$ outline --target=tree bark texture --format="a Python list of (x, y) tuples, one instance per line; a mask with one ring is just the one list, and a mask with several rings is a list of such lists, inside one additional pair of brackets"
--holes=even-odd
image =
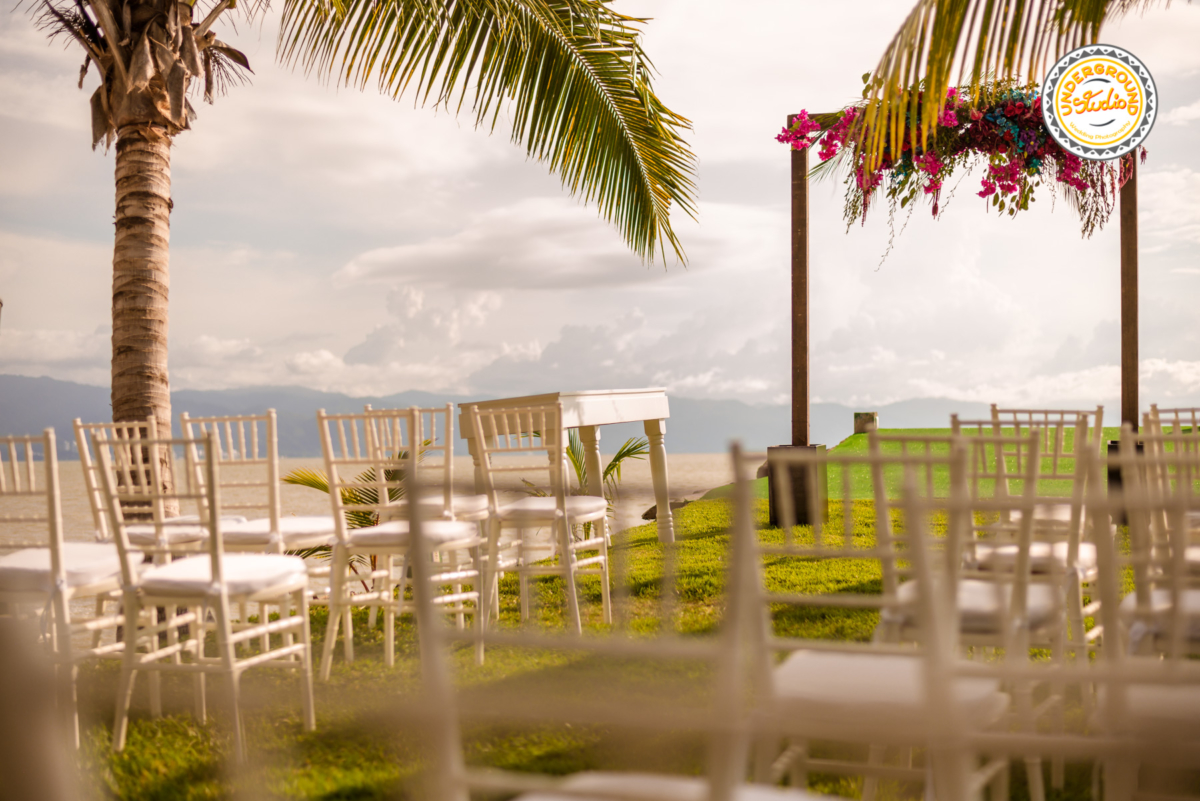
[[(169, 221), (172, 203), (170, 197), (170, 137), (163, 131), (144, 125), (125, 127), (118, 132), (115, 174), (116, 198), (113, 274), (111, 402), (114, 422), (155, 419), (160, 436), (170, 436), (172, 415), (168, 373)], [(168, 491), (173, 484), (170, 453), (163, 452), (162, 463)]]

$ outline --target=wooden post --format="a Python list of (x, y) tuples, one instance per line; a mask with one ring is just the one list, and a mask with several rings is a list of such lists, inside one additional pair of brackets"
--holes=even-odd
[[(806, 446), (810, 444), (809, 329), (809, 205), (808, 182), (808, 149), (791, 150), (791, 257), (792, 303), (791, 327), (792, 341), (792, 430), (791, 445)], [(790, 115), (787, 122), (790, 128), (793, 119)]]
[[(810, 368), (809, 337), (810, 329), (809, 236), (808, 149), (792, 149), (791, 154), (791, 311), (792, 425), (791, 444), (768, 448), (768, 515), (770, 524), (778, 526), (780, 504), (778, 494), (782, 489), (782, 482), (777, 480), (771, 454), (797, 448), (824, 448), (810, 442)], [(789, 467), (793, 506), (798, 524), (811, 524), (827, 515), (824, 475), (814, 483), (809, 481), (804, 470)], [(810, 497), (809, 486), (816, 486), (818, 495)], [(792, 123), (795, 115), (788, 115), (788, 128)]]
[(1139, 151), (1135, 149), (1131, 155), (1131, 174), (1120, 190), (1121, 311), (1121, 421), (1131, 423), (1135, 432), (1139, 430), (1138, 294), (1137, 164)]

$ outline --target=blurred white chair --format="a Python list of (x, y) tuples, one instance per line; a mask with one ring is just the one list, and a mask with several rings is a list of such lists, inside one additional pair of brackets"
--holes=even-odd
[[(50, 427), (39, 436), (0, 436), (0, 549), (13, 551), (0, 557), (0, 602), (11, 616), (23, 611), (41, 614), (44, 638), (54, 653), (59, 677), (59, 701), (70, 738), (77, 748), (80, 736), (75, 696), (75, 675), (78, 662), (85, 658), (118, 654), (124, 645), (120, 642), (100, 645), (99, 634), (123, 624), (121, 613), (103, 615), (103, 599), (112, 600), (120, 585), (120, 557), (113, 543), (63, 542), (63, 524), (55, 434)], [(71, 601), (91, 597), (97, 598), (97, 614), (91, 618), (74, 618), (71, 613)], [(75, 640), (91, 635), (91, 647), (79, 648)]]
[[(734, 534), (750, 554), (755, 579), (744, 584), (747, 605), (756, 605), (760, 617), (753, 628), (756, 708), (769, 735), (760, 743), (754, 771), (758, 781), (778, 781), (787, 776), (793, 786), (806, 786), (808, 772), (864, 775), (863, 799), (875, 798), (880, 778), (920, 781), (936, 778), (940, 760), (960, 761), (936, 750), (951, 712), (929, 694), (929, 618), (931, 581), (909, 580), (918, 567), (912, 553), (926, 546), (914, 518), (906, 513), (904, 525), (895, 525), (893, 514), (901, 504), (871, 499), (873, 485), (898, 489), (907, 478), (909, 495), (919, 492), (927, 504), (926, 517), (950, 504), (947, 492), (965, 496), (965, 448), (956, 441), (940, 437), (941, 448), (904, 446), (886, 454), (876, 438), (868, 454), (833, 454), (804, 450), (773, 452), (766, 457), (783, 486), (779, 490), (780, 533), (758, 533), (739, 514)], [(996, 681), (960, 680), (945, 688), (951, 704), (972, 727), (987, 728), (1003, 720), (1009, 701)], [(847, 567), (845, 584), (801, 592), (781, 584), (776, 571), (786, 565), (797, 569), (828, 560)], [(814, 756), (813, 741), (867, 745), (870, 754), (865, 762)], [(886, 763), (886, 748), (932, 748), (929, 765), (921, 768)], [(974, 782), (1006, 784), (1007, 760), (995, 760), (977, 771)], [(755, 454), (734, 459), (737, 481), (746, 483), (764, 456)], [(949, 517), (942, 544), (950, 550), (965, 522), (961, 512)], [(807, 481), (808, 510), (795, 510), (790, 484), (795, 480)], [(813, 525), (796, 528), (797, 511), (806, 512)], [(882, 633), (903, 626), (905, 643)], [(883, 624), (877, 633), (872, 618), (877, 611)], [(954, 580), (945, 578), (948, 593), (953, 594)], [(828, 496), (817, 486), (825, 477)]]
[[(334, 537), (335, 522), (331, 516), (284, 516), (282, 512), (276, 412), (269, 408), (265, 414), (206, 417), (193, 417), (185, 412), (179, 416), (184, 437), (199, 439), (205, 433), (212, 433), (216, 459), (222, 464), (222, 502), (224, 510), (238, 513), (239, 519), (223, 517), (221, 524), (225, 550), (280, 553), (331, 545)], [(201, 465), (189, 464), (189, 477), (202, 482), (204, 477)], [(246, 519), (250, 512), (257, 516)]]
[[(1015, 652), (1027, 656), (1031, 648), (1048, 648), (1055, 664), (1065, 661), (1068, 635), (1066, 606), (1067, 588), (1061, 561), (1052, 558), (1044, 560), (1039, 571), (1032, 568), (1036, 543), (1051, 551), (1065, 535), (1065, 528), (1036, 526), (1038, 483), (1042, 462), (1040, 429), (1024, 429), (1021, 436), (995, 434), (992, 421), (962, 421), (952, 415), (952, 437), (945, 438), (929, 436), (869, 434), (870, 447), (886, 450), (886, 445), (931, 448), (961, 447), (966, 454), (965, 470), (957, 486), (963, 497), (954, 529), (958, 535), (947, 538), (948, 578), (954, 593), (959, 642), (981, 656), (990, 649), (1009, 647), (1013, 631), (1021, 633)], [(1010, 688), (1016, 727), (1031, 732), (1047, 721), (1053, 730), (1062, 731), (1065, 719), (1066, 686), (1055, 683), (1035, 702), (1043, 687), (1024, 682)], [(1028, 754), (1025, 761), (1031, 797), (1036, 801), (1046, 798), (1040, 760), (1036, 754)], [(918, 636), (908, 616), (896, 618), (884, 616), (885, 637), (902, 641)], [(1065, 775), (1061, 758), (1051, 764), (1051, 783), (1056, 788), (1063, 786)], [(887, 487), (875, 480), (876, 507), (887, 507)], [(902, 597), (917, 590), (910, 584), (899, 588)], [(980, 557), (985, 552), (993, 555), (989, 561)]]
[[(1136, 742), (1136, 748), (1121, 750), (1122, 756), (1105, 760), (1105, 801), (1126, 801), (1138, 796), (1139, 773), (1159, 765), (1192, 768), (1194, 780), (1200, 777), (1200, 649), (1200, 578), (1188, 567), (1188, 552), (1193, 542), (1189, 516), (1200, 512), (1200, 436), (1185, 442), (1169, 433), (1135, 433), (1128, 422), (1123, 428), (1117, 461), (1123, 479), (1120, 497), (1093, 499), (1102, 515), (1120, 509), (1129, 520), (1130, 539), (1128, 555), (1110, 542), (1106, 544), (1113, 567), (1105, 577), (1113, 603), (1119, 597), (1122, 572), (1132, 572), (1135, 590), (1120, 602), (1120, 615), (1106, 617), (1107, 640), (1118, 625), (1122, 642), (1106, 643), (1105, 655), (1118, 680), (1109, 682), (1100, 704), (1100, 726), (1105, 732)], [(1095, 526), (1098, 536), (1107, 535), (1108, 527)], [(1145, 453), (1138, 453), (1137, 444), (1143, 444)]]
[[(1099, 601), (1094, 597), (1086, 607), (1083, 600), (1096, 576), (1096, 547), (1083, 536), (1086, 529), (1087, 456), (1100, 454), (1103, 406), (1091, 412), (1051, 410), (1000, 410), (993, 403), (990, 436), (995, 437), (1010, 436), (1015, 442), (1037, 431), (1040, 438), (1039, 486), (1033, 512), (1034, 526), (1030, 568), (1039, 575), (1055, 571), (1065, 580), (1069, 649), (1072, 655), (1081, 656), (1094, 647), (1097, 635), (1086, 631), (1085, 618), (1096, 616)], [(978, 542), (971, 548), (976, 565), (982, 569), (1011, 569), (1015, 552), (1014, 544)], [(988, 434), (988, 421), (962, 421), (952, 415), (952, 428), (956, 433)], [(1005, 446), (988, 454), (998, 459), (1002, 455), (1015, 461), (1020, 457), (1012, 447)], [(1006, 485), (1012, 481), (1011, 474), (1005, 481)]]
[[(355, 606), (380, 607), (384, 612), (384, 659), (388, 667), (394, 664), (394, 619), (405, 607), (405, 586), (412, 562), (404, 479), (419, 461), (420, 421), (414, 410), (372, 410), (354, 414), (317, 414), (336, 534), (330, 568), (329, 620), (319, 673), (323, 681), (330, 676), (334, 646), (339, 628), (343, 629), (345, 661), (354, 661), (351, 608)], [(468, 583), (473, 587), (439, 595), (439, 603), (464, 617), (474, 603), (474, 627), (484, 625), (479, 601), (484, 581), (481, 550), (484, 543), (476, 524), (470, 521), (439, 519), (426, 524), (427, 535), (437, 541), (436, 553), (443, 558), (438, 573), (439, 582), (462, 587)], [(470, 553), (469, 564), (460, 567), (451, 555), (461, 550)], [(352, 565), (357, 558), (374, 562), (364, 574)], [(352, 582), (362, 582), (365, 592), (352, 594)], [(394, 558), (402, 559), (398, 575), (391, 564)]]
[[(112, 748), (120, 752), (125, 746), (130, 700), (138, 671), (190, 673), (197, 677), (197, 713), (204, 719), (204, 673), (219, 673), (228, 683), (232, 705), (234, 753), (239, 761), (246, 757), (239, 705), (240, 677), (245, 670), (256, 667), (282, 667), (300, 672), (304, 727), (315, 729), (306, 570), (301, 558), (276, 554), (224, 553), (220, 527), (220, 481), (215, 442), (210, 433), (193, 439), (145, 439), (135, 436), (108, 441), (103, 431), (92, 436), (111, 527), (121, 558), (121, 579), (126, 617), (124, 658), (118, 686)], [(207, 530), (206, 552), (142, 569), (140, 555), (131, 548), (123, 508), (135, 506), (145, 507), (156, 531), (168, 526), (167, 507), (195, 504), (200, 526)], [(193, 490), (164, 487), (161, 452), (172, 453), (176, 447), (204, 450), (188, 457), (205, 471), (204, 481)], [(231, 609), (235, 604), (268, 603), (289, 606), (296, 614), (252, 625), (243, 620), (236, 631)], [(214, 634), (217, 656), (206, 655), (206, 634)], [(269, 635), (283, 635), (283, 645), (271, 648)], [(166, 621), (157, 620), (156, 606), (166, 609)], [(267, 650), (251, 648), (254, 643), (267, 644)], [(182, 626), (187, 626), (185, 638), (181, 639)]]
[[(442, 619), (435, 604), (437, 579), (428, 573), (428, 558), (414, 559), (414, 593), (419, 629), (426, 635), (421, 642), (423, 699), (416, 711), (428, 720), (429, 770), (425, 797), (448, 801), (467, 801), (473, 789), (526, 801), (815, 801), (818, 797), (803, 791), (745, 783), (747, 744), (750, 722), (743, 704), (742, 635), (747, 617), (739, 609), (747, 560), (736, 556), (728, 559), (730, 599), (717, 636), (683, 638), (671, 632), (651, 638), (611, 635), (589, 638), (545, 634), (532, 631), (454, 630)], [(526, 723), (540, 730), (556, 725), (598, 725), (625, 732), (702, 732), (707, 738), (703, 772), (700, 776), (642, 772), (588, 771), (560, 777), (466, 766), (459, 716), (486, 721), (502, 721), (507, 729)], [(568, 692), (540, 681), (536, 687), (502, 686), (461, 702), (446, 651), (452, 641), (478, 641), (531, 651), (574, 652), (598, 660), (612, 659), (617, 667), (613, 682), (590, 683), (585, 693), (567, 679)], [(685, 665), (689, 674), (707, 676), (691, 704), (690, 687), (656, 684), (649, 694), (628, 687), (634, 679), (618, 671), (636, 659), (635, 678), (662, 677), (656, 667)], [(419, 552), (435, 547), (423, 534), (429, 523), (414, 519), (409, 523)], [(664, 564), (664, 585), (673, 586), (675, 578), (669, 559)], [(667, 615), (671, 606), (664, 593), (660, 611)]]
[[(566, 433), (562, 423), (562, 402), (542, 406), (481, 409), (473, 404), (466, 409), (472, 426), (478, 465), (490, 507), (489, 568), (493, 591), (500, 571), (512, 569), (519, 575), (522, 620), (530, 614), (529, 583), (530, 576), (557, 575), (564, 579), (569, 625), (577, 634), (582, 631), (576, 580), (579, 573), (599, 574), (604, 623), (612, 623), (612, 612), (606, 528), (607, 502), (603, 497), (567, 494), (566, 455)], [(523, 475), (545, 476), (538, 482), (525, 482), (525, 486), (545, 494), (525, 496), (512, 502), (501, 498), (503, 477)], [(531, 534), (540, 527), (550, 529), (549, 545), (537, 541)], [(503, 562), (500, 557), (502, 549), (516, 552), (515, 558)], [(503, 540), (505, 529), (520, 531), (512, 540)], [(557, 554), (557, 564), (538, 563)], [(576, 540), (574, 526), (582, 526), (583, 536)]]

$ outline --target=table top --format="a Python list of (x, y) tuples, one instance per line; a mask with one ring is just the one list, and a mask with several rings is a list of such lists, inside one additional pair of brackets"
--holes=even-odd
[(470, 422), (466, 416), (466, 407), (475, 405), (483, 409), (502, 407), (518, 407), (544, 405), (561, 401), (563, 406), (563, 426), (567, 428), (661, 419), (669, 418), (669, 406), (665, 388), (642, 388), (548, 393), (459, 404), (459, 430), (464, 439), (470, 439)]

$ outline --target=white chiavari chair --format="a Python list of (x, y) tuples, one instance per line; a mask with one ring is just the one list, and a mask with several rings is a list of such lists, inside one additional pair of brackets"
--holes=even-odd
[[(941, 502), (956, 487), (963, 494), (966, 450), (950, 437), (919, 446), (909, 443), (895, 449), (876, 440), (867, 454), (827, 454), (804, 451), (769, 454), (779, 481), (780, 531), (756, 535), (753, 530), (737, 530), (751, 553), (755, 579), (744, 584), (761, 615), (755, 628), (756, 708), (773, 736), (759, 742), (754, 775), (761, 781), (776, 781), (788, 776), (793, 786), (805, 786), (809, 772), (864, 775), (863, 799), (875, 798), (881, 778), (923, 782), (933, 776), (938, 755), (931, 752), (929, 765), (913, 768), (911, 748), (931, 749), (946, 721), (927, 692), (927, 594), (932, 585), (913, 580), (912, 535), (898, 502), (873, 490), (884, 483), (895, 493), (906, 473), (925, 496)], [(1008, 708), (1008, 698), (994, 681), (962, 681), (949, 688), (952, 701), (975, 726), (998, 725)], [(785, 564), (796, 571), (815, 563), (846, 566), (846, 584), (805, 591), (781, 583)], [(806, 481), (809, 526), (797, 527), (791, 482)], [(865, 761), (821, 756), (831, 742), (868, 747)], [(995, 760), (979, 768), (980, 781), (1003, 781), (1008, 762)], [(961, 537), (962, 519), (950, 518), (941, 545), (950, 550)], [(764, 458), (756, 453), (735, 467), (743, 478)], [(885, 761), (888, 749), (900, 749), (901, 765)], [(823, 474), (828, 495), (819, 491)]]
[[(112, 741), (113, 751), (123, 751), (128, 728), (129, 707), (137, 673), (192, 673), (196, 678), (198, 717), (204, 717), (204, 674), (217, 673), (227, 680), (232, 707), (234, 752), (239, 761), (246, 757), (239, 702), (241, 674), (252, 667), (286, 668), (300, 673), (304, 727), (315, 729), (306, 569), (302, 558), (278, 554), (225, 553), (220, 532), (220, 481), (215, 442), (209, 433), (198, 438), (145, 439), (135, 436), (109, 441), (102, 430), (92, 437), (112, 532), (121, 556), (122, 599), (127, 621)], [(167, 509), (195, 505), (198, 524), (206, 529), (206, 552), (143, 568), (139, 554), (131, 548), (124, 509), (139, 508), (157, 531), (170, 525)], [(165, 485), (160, 454), (171, 454), (177, 448), (202, 450), (188, 455), (191, 463), (203, 465), (205, 480), (182, 490)], [(291, 607), (295, 614), (275, 620), (235, 626), (231, 609), (251, 602)], [(214, 635), (216, 656), (207, 653), (206, 636)], [(274, 646), (268, 635), (282, 635), (283, 645)], [(155, 608), (166, 609), (166, 620), (159, 621)], [(266, 651), (251, 646), (266, 643)]]
[[(420, 408), (412, 406), (411, 411), (418, 419), (420, 445), (416, 469), (427, 479), (422, 482), (426, 494), (422, 501), (426, 505), (425, 516), (430, 519), (463, 520), (482, 523), (488, 518), (488, 500), (486, 495), (454, 492), (454, 446), (455, 442), (453, 404), (447, 403), (445, 407)], [(369, 629), (374, 627), (377, 607), (371, 607), (368, 622)], [(466, 555), (459, 550), (447, 555), (456, 558)], [(372, 405), (366, 405), (365, 411), (373, 411)], [(461, 592), (461, 585), (454, 590)], [(460, 616), (459, 624), (464, 624)], [(401, 505), (407, 502), (402, 498)]]
[[(607, 537), (607, 503), (603, 497), (568, 494), (565, 451), (567, 435), (563, 427), (561, 404), (540, 406), (480, 409), (473, 405), (465, 409), (472, 425), (479, 469), (489, 501), (491, 531), (489, 535), (489, 570), (494, 590), (500, 570), (513, 570), (519, 577), (522, 620), (530, 616), (529, 579), (534, 576), (559, 575), (564, 580), (569, 624), (577, 634), (583, 631), (576, 583), (578, 574), (596, 574), (599, 579), (604, 623), (612, 623), (612, 614)], [(501, 496), (505, 480), (517, 475), (538, 476), (539, 482), (528, 482), (546, 494), (528, 496), (512, 501)], [(543, 528), (551, 530), (549, 544), (536, 539), (532, 533)], [(501, 560), (502, 550), (516, 553), (515, 558)], [(519, 532), (511, 539), (504, 539), (506, 529)], [(577, 525), (584, 532), (579, 539), (574, 535)], [(544, 562), (557, 556), (557, 565)]]
[[(335, 537), (330, 568), (329, 618), (320, 668), (321, 680), (329, 679), (336, 637), (342, 629), (345, 662), (354, 661), (352, 606), (378, 607), (384, 611), (384, 657), (386, 666), (394, 665), (394, 620), (405, 608), (405, 587), (412, 564), (411, 541), (406, 515), (405, 476), (417, 469), (421, 440), (419, 417), (413, 409), (373, 410), (350, 414), (327, 414), (321, 409), (317, 415), (335, 526)], [(460, 588), (439, 596), (439, 604), (454, 611), (461, 621), (473, 604), (473, 627), (483, 626), (483, 613), (479, 601), (485, 579), (482, 558), (483, 539), (475, 522), (440, 519), (428, 522), (426, 535), (436, 540), (439, 560), (438, 581)], [(374, 563), (361, 574), (354, 566), (355, 559)], [(456, 552), (468, 553), (466, 563), (459, 566)], [(361, 582), (364, 592), (352, 594), (352, 585)], [(394, 558), (402, 560), (398, 573), (393, 567)]]
[(1157, 767), (1191, 768), (1192, 792), (1188, 798), (1200, 798), (1200, 662), (1200, 578), (1190, 566), (1187, 552), (1194, 547), (1193, 527), (1188, 518), (1200, 512), (1200, 437), (1181, 438), (1171, 432), (1137, 433), (1124, 424), (1117, 460), (1122, 477), (1120, 497), (1095, 498), (1103, 513), (1123, 512), (1129, 523), (1129, 551), (1108, 544), (1115, 567), (1108, 579), (1115, 602), (1123, 573), (1132, 573), (1135, 590), (1120, 601), (1119, 616), (1110, 616), (1104, 621), (1110, 633), (1119, 626), (1119, 641), (1106, 648), (1121, 680), (1104, 688), (1111, 697), (1101, 704), (1101, 730), (1138, 744), (1104, 761), (1106, 800), (1121, 801), (1143, 796), (1138, 783)]
[[(268, 409), (265, 414), (194, 417), (185, 412), (179, 416), (184, 437), (195, 438), (212, 433), (216, 459), (221, 463), (223, 509), (238, 515), (224, 517), (221, 524), (225, 550), (280, 553), (331, 545), (334, 537), (333, 517), (284, 515), (282, 510), (278, 447), (277, 419), (275, 409)], [(199, 465), (189, 465), (189, 477), (202, 482), (205, 475)]]
[[(993, 649), (1005, 647), (1009, 630), (1020, 630), (1025, 654), (1032, 648), (1048, 648), (1055, 663), (1064, 661), (1066, 644), (1064, 571), (1057, 560), (1046, 559), (1039, 570), (1032, 568), (1038, 542), (1052, 549), (1062, 533), (1058, 528), (1042, 529), (1036, 526), (1037, 487), (1041, 464), (1041, 432), (1026, 429), (1021, 436), (995, 435), (992, 421), (964, 422), (953, 416), (951, 436), (870, 433), (869, 446), (872, 452), (931, 456), (960, 446), (966, 454), (961, 482), (962, 506), (948, 510), (958, 516), (957, 537), (948, 537), (945, 551), (960, 631), (956, 640), (977, 658), (988, 658)], [(1009, 688), (1014, 701), (1011, 724), (1032, 732), (1046, 721), (1057, 731), (1064, 727), (1066, 687), (1057, 683), (1048, 687), (1026, 684)], [(910, 615), (884, 618), (883, 637), (903, 641), (916, 637)], [(1045, 797), (1040, 758), (1030, 753), (1025, 760), (1031, 795), (1037, 801)], [(882, 509), (890, 507), (889, 486), (882, 471), (874, 476), (876, 506)], [(925, 472), (918, 476), (924, 492), (933, 497), (938, 493), (937, 473)], [(1064, 783), (1064, 765), (1058, 758), (1051, 765), (1051, 782), (1056, 789)], [(1005, 555), (1005, 560), (983, 563), (979, 553), (984, 550)], [(910, 596), (917, 588), (909, 582), (899, 588), (901, 597)], [(881, 519), (880, 526), (890, 525), (890, 516)], [(952, 477), (950, 488), (958, 486)]]
[[(111, 423), (84, 423), (77, 417), (74, 421), (74, 431), (84, 478), (84, 485), (95, 527), (97, 541), (112, 542), (106, 496), (101, 483), (98, 464), (92, 448), (92, 437), (101, 435), (110, 442), (128, 438), (155, 439), (158, 435), (157, 421), (152, 418), (147, 420)], [(178, 508), (168, 507), (166, 511), (172, 523), (158, 528), (147, 525), (139, 525), (132, 519), (126, 529), (131, 543), (161, 562), (175, 553), (193, 553), (200, 547), (207, 535), (204, 527), (197, 525), (198, 516), (189, 514), (181, 514)], [(233, 515), (226, 519), (235, 522), (244, 521), (244, 517)], [(173, 474), (174, 468), (173, 459), (164, 464), (164, 471), (168, 463)], [(181, 474), (180, 479), (186, 483), (188, 477)]]
[[(1023, 438), (1036, 430), (1041, 438), (1039, 484), (1033, 515), (1035, 528), (1031, 554), (1031, 567), (1036, 574), (1058, 571), (1065, 581), (1070, 653), (1080, 659), (1094, 645), (1097, 635), (1086, 631), (1085, 619), (1096, 615), (1098, 603), (1094, 598), (1085, 606), (1084, 597), (1097, 572), (1095, 545), (1085, 539), (1087, 475), (1086, 456), (1101, 453), (1103, 406), (1091, 412), (1052, 410), (1001, 410), (992, 404), (991, 435)], [(984, 569), (1012, 569), (1014, 545), (980, 543), (973, 547), (978, 566)], [(951, 422), (955, 430), (987, 431), (987, 421), (961, 421), (954, 417)]]
[[(105, 615), (103, 599), (111, 600), (120, 588), (120, 557), (113, 543), (65, 542), (55, 436), (53, 429), (46, 429), (40, 436), (0, 436), (0, 550), (11, 551), (0, 557), (0, 602), (12, 616), (28, 613), (41, 615), (45, 642), (53, 651), (60, 680), (59, 700), (69, 737), (77, 748), (80, 738), (75, 691), (77, 664), (88, 657), (118, 655), (124, 645), (119, 641), (101, 645), (100, 633), (123, 625), (121, 612)], [(75, 617), (70, 609), (73, 600), (96, 597), (98, 610), (93, 617)], [(75, 640), (90, 637), (91, 647), (83, 647)]]
[[(1170, 541), (1179, 542), (1178, 524), (1195, 504), (1200, 462), (1194, 455), (1168, 455), (1165, 461), (1174, 469), (1182, 468), (1192, 481), (1172, 484), (1167, 495), (1156, 489), (1151, 467), (1155, 457), (1137, 452), (1136, 445), (1143, 438), (1126, 425), (1122, 435), (1120, 453), (1088, 454), (1088, 533), (1097, 550), (1097, 576), (1093, 591), (1101, 597), (1096, 626), (1102, 645), (1091, 659), (1057, 663), (1051, 660), (1010, 658), (945, 665), (953, 675), (994, 678), (1009, 685), (1061, 683), (1096, 688), (1096, 704), (1080, 723), (1068, 730), (1016, 730), (964, 733), (973, 750), (1091, 762), (1095, 766), (1092, 797), (1100, 801), (1180, 801), (1200, 797), (1200, 663), (1195, 659), (1196, 605), (1189, 606), (1187, 595), (1193, 591), (1177, 547), (1168, 553)], [(1103, 479), (1110, 468), (1123, 474), (1122, 490), (1109, 494)], [(1129, 516), (1128, 542), (1107, 521), (1118, 514)], [(1015, 629), (1005, 655), (1020, 653), (1022, 645)], [(1146, 596), (1158, 602), (1143, 606), (1136, 587), (1148, 581)], [(1155, 554), (1149, 544), (1160, 535), (1167, 546)], [(1129, 576), (1134, 576), (1135, 591), (1122, 599)], [(1162, 524), (1168, 529), (1157, 534), (1150, 530)], [(1175, 776), (1162, 776), (1163, 771), (1175, 771)], [(1169, 787), (1172, 779), (1183, 787)]]

